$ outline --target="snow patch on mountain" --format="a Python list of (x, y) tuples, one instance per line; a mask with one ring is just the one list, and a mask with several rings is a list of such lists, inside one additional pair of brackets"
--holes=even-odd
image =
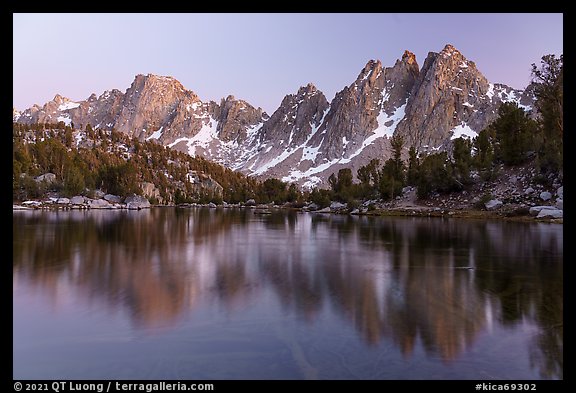
[(257, 175), (261, 175), (265, 172), (274, 167), (283, 161), (287, 159), (290, 155), (296, 151), (299, 147), (295, 147), (297, 148), (288, 148), (283, 151), (280, 155), (269, 161), (265, 164), (257, 168), (252, 174)]
[(162, 136), (162, 132), (163, 126), (161, 126), (160, 129), (159, 129), (151, 134), (150, 136), (146, 138), (147, 141), (151, 139), (158, 139)]
[(338, 163), (347, 164), (355, 157), (362, 153), (364, 149), (373, 143), (376, 139), (384, 137), (391, 138), (397, 125), (405, 116), (406, 102), (403, 105), (395, 109), (395, 111), (389, 116), (383, 109), (377, 117), (378, 126), (369, 137), (365, 139), (360, 148), (358, 149), (347, 158), (343, 158), (337, 161)]
[[(297, 169), (291, 170), (288, 175), (283, 177), (281, 181), (288, 182), (296, 182), (304, 179), (308, 179), (303, 183), (302, 187), (308, 189), (312, 188), (321, 182), (320, 178), (314, 175), (325, 171), (331, 167), (338, 164), (347, 164), (351, 162), (353, 158), (361, 154), (364, 149), (372, 144), (376, 139), (386, 137), (388, 138), (392, 136), (395, 129), (399, 122), (404, 118), (405, 114), (406, 102), (395, 110), (390, 116), (382, 109), (378, 117), (378, 126), (369, 137), (364, 140), (361, 147), (349, 156), (337, 158), (323, 162), (304, 171)], [(315, 147), (304, 146), (302, 160), (310, 159), (313, 157), (312, 161), (315, 162), (316, 157), (320, 152), (321, 143)], [(343, 138), (343, 143), (346, 145), (350, 142)], [(317, 128), (314, 132), (316, 134)]]
[[(383, 109), (377, 117), (378, 124), (378, 128), (372, 132), (375, 134), (368, 138), (367, 141), (371, 139), (373, 140), (377, 138), (385, 136), (388, 137), (392, 137), (395, 129), (398, 123), (404, 118), (407, 101), (404, 104), (396, 109), (392, 114), (393, 115), (388, 115)], [(368, 144), (372, 142), (370, 141)]]
[(322, 140), (320, 144), (318, 146), (312, 147), (308, 146), (304, 147), (303, 151), (302, 152), (302, 157), (300, 160), (300, 162), (308, 160), (314, 162), (316, 161), (316, 158), (320, 152), (320, 150), (323, 140)]
[(208, 148), (210, 143), (216, 139), (218, 139), (218, 132), (217, 130), (218, 122), (210, 116), (207, 121), (203, 123), (201, 128), (199, 132), (194, 136), (190, 138), (186, 137), (182, 137), (177, 139), (173, 142), (168, 145), (168, 147), (172, 147), (181, 142), (186, 142), (186, 146), (188, 147), (188, 154), (194, 157), (196, 156), (196, 148), (199, 146), (205, 149)]
[(312, 167), (305, 171), (297, 170), (293, 170), (286, 176), (282, 178), (282, 181), (287, 182), (293, 182), (298, 181), (307, 177), (309, 181), (312, 176), (328, 169), (335, 164), (349, 162), (349, 160), (345, 160), (338, 158), (333, 160), (323, 163), (315, 167)]
[[(317, 176), (311, 176), (307, 181), (303, 183), (302, 188), (305, 190), (311, 190), (319, 185), (322, 181), (322, 179)], [(282, 180), (285, 181), (287, 180)]]
[(451, 132), (453, 133), (450, 139), (453, 140), (461, 137), (471, 139), (475, 138), (479, 134), (477, 132), (473, 130), (464, 122), (462, 122), (462, 123), (452, 129)]
[(67, 102), (65, 102), (59, 105), (58, 110), (62, 111), (76, 108), (80, 106), (80, 103), (69, 101)]
[(64, 122), (65, 125), (70, 126), (72, 121), (71, 122), (71, 117), (70, 119), (69, 115), (65, 114), (65, 115), (60, 116), (57, 118), (57, 122)]
[(489, 84), (489, 88), (487, 92), (486, 91), (486, 95), (491, 101), (494, 95), (494, 84), (490, 83)]
[[(284, 161), (298, 150), (302, 149), (302, 156), (299, 161), (310, 160), (315, 161), (317, 155), (319, 151), (321, 144), (315, 147), (307, 145), (310, 141), (317, 133), (323, 122), (330, 108), (329, 106), (324, 112), (321, 121), (315, 126), (310, 122), (311, 130), (305, 141), (299, 145), (290, 147), (290, 145), (276, 157), (255, 169), (252, 173), (254, 175), (260, 175)], [(291, 142), (293, 135), (293, 131), (292, 129), (289, 139)]]

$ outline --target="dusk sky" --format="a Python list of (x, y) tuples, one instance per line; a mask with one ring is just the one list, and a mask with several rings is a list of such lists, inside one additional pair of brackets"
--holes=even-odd
[(563, 15), (559, 13), (483, 14), (479, 13), (369, 14), (355, 13), (265, 14), (172, 14), (168, 13), (127, 14), (13, 14), (13, 106), (21, 111), (35, 104), (43, 105), (57, 93), (77, 101), (87, 99), (91, 93), (100, 94), (115, 87), (124, 93), (136, 75), (149, 73), (174, 77), (204, 101), (220, 99), (230, 94), (272, 114), (286, 94), (295, 94), (299, 87), (311, 82), (331, 100), (338, 91), (353, 82), (369, 59), (380, 59), (384, 67), (391, 67), (407, 49), (414, 53), (421, 68), (429, 51), (438, 52), (448, 43), (452, 44), (469, 60), (473, 61), (490, 82), (503, 83), (518, 89), (524, 88), (530, 81), (531, 63), (539, 64), (543, 54), (563, 54)]

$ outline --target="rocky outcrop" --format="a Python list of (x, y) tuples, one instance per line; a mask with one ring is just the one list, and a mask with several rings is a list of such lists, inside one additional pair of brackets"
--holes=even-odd
[(542, 201), (547, 201), (551, 199), (552, 198), (552, 194), (551, 193), (547, 191), (542, 191), (539, 196)]
[(120, 203), (122, 198), (119, 196), (111, 194), (105, 194), (103, 198), (103, 199), (112, 204), (119, 203)]
[[(187, 175), (188, 180), (191, 184), (192, 191), (197, 194), (207, 194), (215, 196), (222, 197), (223, 193), (223, 187), (216, 181), (210, 176), (204, 173), (195, 171), (190, 171)], [(183, 183), (179, 185), (179, 189), (184, 193), (187, 189)], [(145, 191), (143, 195), (147, 195)]]
[(280, 106), (260, 128), (256, 137), (250, 146), (253, 153), (239, 168), (245, 172), (257, 175), (267, 174), (281, 178), (289, 168), (293, 168), (300, 162), (310, 158), (305, 150), (310, 141), (319, 130), (328, 109), (329, 105), (323, 93), (312, 84), (299, 88), (298, 93), (285, 96)]
[(563, 210), (557, 208), (553, 206), (549, 206), (534, 206), (529, 209), (529, 214), (538, 218), (563, 218)]
[(73, 205), (83, 205), (85, 202), (85, 198), (82, 196), (75, 196), (70, 199), (70, 203)]
[(141, 184), (140, 182), (140, 187), (144, 196), (147, 198), (155, 198), (160, 203), (162, 203), (162, 199), (160, 194), (160, 190), (156, 187), (154, 183), (148, 182), (142, 182)]
[(90, 208), (93, 209), (110, 209), (114, 207), (107, 201), (108, 200), (103, 199), (90, 199), (88, 202)]
[(559, 209), (544, 209), (540, 211), (540, 213), (535, 217), (540, 219), (543, 218), (549, 218), (554, 219), (563, 218), (563, 210)]
[(503, 202), (499, 200), (495, 199), (494, 199), (485, 203), (485, 208), (490, 211), (492, 210), (496, 210), (502, 207), (503, 206)]
[(92, 128), (111, 129), (114, 125), (116, 120), (124, 104), (124, 94), (116, 89), (110, 91), (106, 91), (98, 97), (93, 93), (86, 101), (79, 102), (77, 107), (72, 108), (63, 116), (69, 118), (72, 123), (81, 129), (86, 127), (89, 123)]
[(258, 142), (263, 148), (270, 144), (282, 147), (300, 145), (306, 142), (310, 137), (312, 132), (321, 125), (325, 112), (328, 108), (329, 104), (323, 93), (316, 88), (313, 84), (310, 83), (300, 88), (296, 94), (290, 94), (284, 97), (279, 108), (275, 111), (267, 122), (263, 126), (260, 132)]
[(132, 210), (139, 210), (143, 208), (150, 208), (150, 204), (147, 198), (140, 196), (136, 195), (132, 195), (125, 198), (125, 202), (127, 209)]
[(435, 150), (446, 147), (451, 139), (461, 136), (474, 136), (497, 118), (497, 111), (502, 102), (515, 101), (519, 103), (526, 109), (530, 109), (533, 103), (530, 94), (523, 95), (523, 91), (515, 90), (501, 84), (492, 84), (481, 73), (474, 62), (467, 59), (454, 47), (448, 43), (439, 53), (430, 52), (425, 60), (413, 89), (411, 97), (406, 108), (406, 116), (397, 129), (398, 133), (404, 137), (408, 146), (414, 146), (419, 150)]
[(56, 175), (52, 173), (47, 173), (43, 174), (34, 178), (34, 180), (38, 183), (45, 182), (50, 184), (56, 181)]
[[(356, 169), (375, 157), (382, 158), (389, 147), (388, 139), (393, 135), (396, 126), (402, 119), (406, 102), (418, 74), (418, 66), (413, 54), (406, 51), (403, 57), (391, 68), (384, 68), (379, 60), (369, 61), (352, 84), (339, 91), (330, 104), (324, 101), (324, 95), (319, 95), (314, 87), (309, 85), (305, 88), (301, 88), (296, 96), (287, 96), (279, 109), (262, 128), (270, 138), (264, 141), (266, 152), (241, 169), (251, 174), (279, 177), (288, 182), (296, 182), (309, 187), (316, 185), (324, 185), (330, 174), (343, 167), (350, 167)], [(281, 146), (272, 144), (279, 139), (274, 133), (287, 127), (278, 123), (293, 127), (279, 133)], [(304, 128), (306, 132), (300, 132)]]
[(149, 74), (145, 76), (140, 74), (135, 79), (130, 87), (125, 93), (122, 108), (114, 124), (116, 130), (141, 139), (148, 137), (155, 130), (161, 126), (174, 112), (181, 101), (189, 100), (191, 103), (198, 99), (194, 94), (184, 89), (180, 82), (173, 78)]
[(349, 158), (356, 155), (375, 140), (379, 138), (392, 136), (396, 126), (403, 117), (403, 107), (406, 103), (418, 74), (418, 66), (413, 54), (406, 52), (402, 58), (392, 68), (384, 68), (379, 60), (370, 60), (360, 73), (355, 82), (336, 94), (321, 131), (327, 130), (322, 146), (324, 155), (329, 161), (338, 158)]
[(243, 143), (248, 137), (247, 133), (255, 126), (261, 123), (265, 114), (261, 108), (255, 108), (247, 102), (243, 100), (238, 100), (233, 96), (229, 96), (225, 99), (222, 99), (219, 106), (213, 105), (212, 113), (214, 118), (218, 120), (217, 132), (220, 140), (224, 142), (235, 142), (239, 144)]

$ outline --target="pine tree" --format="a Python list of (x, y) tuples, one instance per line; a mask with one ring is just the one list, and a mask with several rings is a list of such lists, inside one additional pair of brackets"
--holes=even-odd
[(473, 142), (473, 145), (475, 150), (475, 154), (472, 160), (472, 165), (480, 172), (480, 176), (483, 180), (487, 180), (491, 178), (493, 172), (492, 169), (494, 157), (494, 152), (490, 136), (493, 130), (489, 127), (480, 132)]
[(557, 171), (563, 168), (563, 54), (558, 58), (554, 55), (546, 55), (541, 58), (541, 65), (539, 69), (536, 64), (532, 64), (532, 74), (535, 87), (534, 91), (537, 99), (535, 104), (541, 116), (539, 123), (542, 133), (542, 139), (538, 154), (540, 164), (543, 171)]
[(402, 137), (396, 133), (390, 140), (392, 151), (392, 157), (386, 161), (380, 175), (379, 184), (379, 188), (382, 198), (391, 199), (398, 195), (400, 195), (401, 191), (405, 184), (404, 175), (404, 164), (401, 158), (402, 151), (404, 142)]
[(470, 182), (470, 168), (472, 160), (471, 151), (472, 146), (471, 141), (467, 139), (461, 138), (456, 138), (453, 142), (453, 154), (455, 174), (461, 184), (466, 184)]
[(537, 131), (537, 127), (536, 122), (528, 117), (523, 109), (519, 108), (517, 103), (513, 102), (505, 102), (500, 107), (498, 111), (499, 116), (491, 125), (495, 132), (495, 136), (497, 143), (497, 148), (496, 152), (498, 159), (507, 165), (516, 165), (524, 163), (528, 157), (527, 153), (534, 148), (534, 136)]
[(406, 179), (407, 184), (411, 185), (415, 185), (417, 181), (418, 172), (419, 166), (419, 161), (417, 152), (415, 147), (411, 146), (409, 150), (409, 158)]
[(359, 187), (358, 195), (362, 198), (370, 199), (377, 196), (379, 181), (379, 173), (378, 169), (379, 165), (379, 159), (372, 159), (368, 164), (359, 168), (357, 172), (357, 177), (360, 182)]
[(455, 189), (455, 185), (452, 168), (446, 152), (442, 152), (429, 155), (423, 158), (420, 165), (417, 184), (417, 194), (419, 198), (426, 198), (431, 192), (435, 191), (443, 193), (452, 191)]

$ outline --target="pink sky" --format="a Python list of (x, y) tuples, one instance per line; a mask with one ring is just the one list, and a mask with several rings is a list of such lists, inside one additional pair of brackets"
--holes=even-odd
[(338, 91), (352, 82), (369, 59), (380, 59), (384, 66), (392, 66), (406, 49), (415, 53), (420, 67), (429, 51), (439, 52), (447, 43), (453, 44), (468, 59), (476, 62), (478, 68), (492, 83), (503, 83), (521, 90), (530, 82), (531, 63), (539, 63), (543, 54), (563, 54), (563, 13), (482, 14), (478, 13), (368, 14), (355, 13), (265, 14), (154, 14), (23, 14), (13, 14), (13, 106), (22, 111), (36, 103), (42, 105), (57, 93), (74, 100), (84, 100), (92, 93), (100, 94), (114, 88), (125, 91), (138, 73), (174, 76), (187, 88), (198, 94), (203, 101), (218, 100), (231, 94), (271, 113), (277, 108), (285, 95), (295, 93), (299, 87), (312, 82), (331, 100)]

